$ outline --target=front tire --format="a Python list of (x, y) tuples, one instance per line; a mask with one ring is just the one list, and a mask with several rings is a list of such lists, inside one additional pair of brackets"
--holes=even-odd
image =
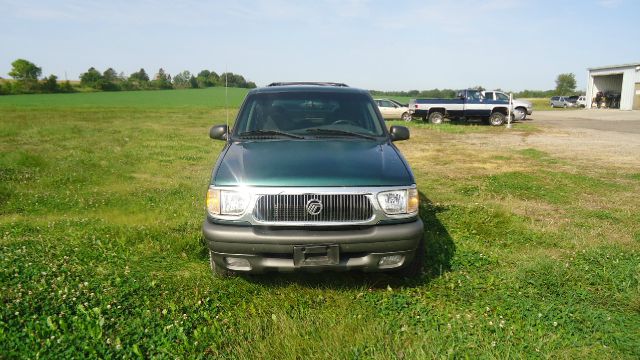
[(401, 119), (405, 121), (405, 122), (409, 122), (412, 121), (412, 117), (408, 112), (404, 112), (401, 117)]
[(444, 119), (444, 115), (442, 113), (438, 112), (434, 112), (430, 114), (428, 118), (430, 123), (438, 125), (443, 123)]
[(492, 113), (489, 119), (489, 121), (490, 125), (495, 126), (500, 126), (504, 124), (505, 120), (505, 116), (503, 113), (497, 112), (493, 112), (495, 113)]
[(216, 264), (213, 259), (213, 253), (210, 249), (209, 251), (210, 259), (210, 268), (213, 276), (219, 278), (226, 278), (231, 277), (235, 275), (235, 272), (232, 271), (221, 267)]
[(522, 113), (522, 117), (521, 117), (520, 121), (524, 121), (525, 120), (527, 116), (527, 112), (526, 109), (519, 107), (521, 108), (516, 108), (516, 110), (521, 112)]

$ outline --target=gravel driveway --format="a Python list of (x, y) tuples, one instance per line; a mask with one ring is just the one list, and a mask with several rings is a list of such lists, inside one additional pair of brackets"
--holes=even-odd
[(544, 111), (535, 111), (532, 117), (536, 124), (561, 128), (578, 129), (588, 129), (606, 131), (612, 131), (626, 133), (640, 134), (640, 111), (601, 110), (595, 109), (591, 110)]
[(496, 136), (488, 134), (473, 134), (462, 140), (487, 149), (499, 147), (505, 152), (514, 149), (536, 148), (558, 157), (601, 164), (608, 167), (621, 168), (621, 170), (640, 172), (640, 111), (598, 110), (569, 110), (567, 111), (537, 111), (533, 113), (532, 121), (524, 121), (519, 124), (533, 124), (541, 130), (536, 132), (519, 132), (517, 122), (512, 129), (505, 129), (505, 136)]

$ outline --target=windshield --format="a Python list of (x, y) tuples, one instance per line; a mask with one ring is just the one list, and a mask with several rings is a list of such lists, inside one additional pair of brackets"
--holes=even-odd
[(309, 136), (346, 136), (350, 133), (369, 136), (385, 136), (384, 128), (376, 110), (376, 104), (364, 94), (353, 93), (311, 92), (302, 92), (260, 93), (249, 95), (238, 117), (234, 131), (234, 135), (268, 133), (273, 134), (282, 133)]

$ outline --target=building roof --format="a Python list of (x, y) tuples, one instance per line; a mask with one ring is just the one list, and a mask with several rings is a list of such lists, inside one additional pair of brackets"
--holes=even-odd
[(631, 67), (640, 66), (640, 62), (636, 62), (638, 63), (631, 63), (618, 65), (602, 66), (598, 67), (588, 68), (589, 71), (597, 70), (601, 70), (618, 68), (622, 68)]

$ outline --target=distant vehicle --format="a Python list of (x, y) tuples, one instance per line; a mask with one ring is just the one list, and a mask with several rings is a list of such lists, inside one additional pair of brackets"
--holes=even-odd
[(566, 99), (573, 104), (573, 106), (585, 108), (583, 107), (586, 107), (586, 98), (585, 96), (575, 95), (567, 98)]
[(454, 119), (477, 120), (485, 121), (494, 126), (499, 126), (505, 123), (510, 106), (508, 101), (502, 100), (485, 99), (481, 91), (472, 89), (458, 91), (456, 97), (452, 99), (441, 98), (431, 99), (412, 99), (409, 104), (409, 110), (412, 116), (421, 118), (428, 121), (433, 124), (442, 124), (446, 118)]
[(576, 105), (570, 101), (569, 101), (568, 97), (562, 96), (555, 96), (550, 99), (550, 106), (553, 108), (560, 107), (564, 108), (571, 107), (575, 107)]
[[(531, 101), (512, 99), (513, 111), (513, 116), (514, 120), (525, 120), (527, 115), (532, 115), (533, 110)], [(507, 101), (509, 101), (509, 95), (503, 92), (499, 91), (485, 91), (484, 94), (485, 99)]]
[(385, 120), (396, 119), (401, 119), (405, 121), (411, 121), (412, 119), (408, 107), (398, 103), (389, 99), (374, 99), (382, 115)]
[(579, 96), (576, 102), (577, 106), (583, 108), (585, 108), (587, 104), (586, 96)]

